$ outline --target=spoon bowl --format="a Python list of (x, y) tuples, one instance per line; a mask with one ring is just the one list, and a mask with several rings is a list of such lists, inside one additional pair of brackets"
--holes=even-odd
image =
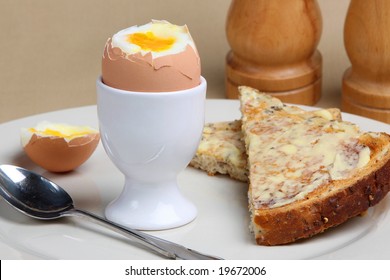
[(149, 249), (168, 258), (175, 259), (214, 260), (221, 258), (212, 256), (201, 253), (183, 246), (130, 228), (126, 228), (118, 224), (114, 223), (87, 211), (75, 208), (73, 201), (69, 194), (57, 184), (38, 174), (23, 168), (11, 165), (0, 165), (0, 195), (11, 205), (19, 211), (33, 218), (44, 220), (49, 220), (69, 216), (85, 217), (124, 235), (133, 241), (145, 246)]
[(27, 170), (9, 165), (2, 165), (0, 168), (0, 193), (6, 200), (10, 204), (23, 213), (31, 217), (41, 219), (54, 219), (62, 217), (66, 211), (73, 209), (73, 201), (69, 194), (63, 189), (54, 183), (44, 177)]

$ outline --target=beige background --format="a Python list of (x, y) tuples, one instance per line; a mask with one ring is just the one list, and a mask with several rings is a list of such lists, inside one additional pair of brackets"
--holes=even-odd
[[(225, 56), (229, 48), (225, 35), (225, 21), (230, 0), (90, 0), (0, 0), (0, 123), (28, 115), (76, 106), (95, 104), (95, 81), (100, 72), (101, 56), (106, 39), (119, 30), (133, 25), (146, 23), (153, 19), (165, 19), (179, 25), (187, 24), (196, 43), (202, 60), (202, 74), (208, 81), (208, 98), (225, 98), (224, 87), (224, 74)], [(323, 56), (323, 86), (322, 97), (317, 107), (339, 106), (342, 74), (349, 65), (343, 42), (343, 28), (346, 12), (349, 4), (349, 0), (318, 0), (323, 17), (323, 33), (318, 47)]]

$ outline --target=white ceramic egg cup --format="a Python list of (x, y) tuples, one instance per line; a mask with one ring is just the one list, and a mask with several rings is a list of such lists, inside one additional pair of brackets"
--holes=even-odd
[(184, 197), (178, 188), (177, 175), (184, 170), (194, 155), (199, 144), (204, 124), (204, 110), (207, 81), (201, 76), (201, 85), (187, 90), (168, 92), (134, 92), (121, 90), (110, 87), (101, 82), (101, 77), (97, 81), (97, 102), (99, 125), (102, 143), (108, 156), (116, 166), (125, 176), (125, 183), (121, 194), (105, 208), (106, 218), (121, 225), (143, 230), (162, 230), (181, 226), (190, 222), (196, 218), (197, 210), (193, 203)]

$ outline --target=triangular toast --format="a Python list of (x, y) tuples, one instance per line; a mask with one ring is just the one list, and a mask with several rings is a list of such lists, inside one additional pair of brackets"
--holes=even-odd
[(328, 228), (341, 224), (350, 218), (360, 214), (379, 202), (389, 192), (390, 178), (390, 136), (385, 133), (364, 133), (354, 124), (314, 115), (292, 113), (291, 107), (283, 104), (280, 100), (248, 87), (239, 87), (242, 117), (242, 127), (248, 159), (249, 181), (249, 207), (251, 214), (251, 227), (257, 243), (263, 245), (276, 245), (290, 243), (302, 238), (306, 238), (322, 232)]

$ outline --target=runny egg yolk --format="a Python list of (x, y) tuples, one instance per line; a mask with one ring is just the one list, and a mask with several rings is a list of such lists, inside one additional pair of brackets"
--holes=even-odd
[(159, 37), (154, 34), (153, 32), (149, 31), (145, 33), (135, 33), (128, 35), (128, 41), (133, 44), (138, 45), (142, 50), (147, 51), (157, 52), (164, 51), (170, 49), (175, 42), (175, 38), (170, 37), (166, 38)]

